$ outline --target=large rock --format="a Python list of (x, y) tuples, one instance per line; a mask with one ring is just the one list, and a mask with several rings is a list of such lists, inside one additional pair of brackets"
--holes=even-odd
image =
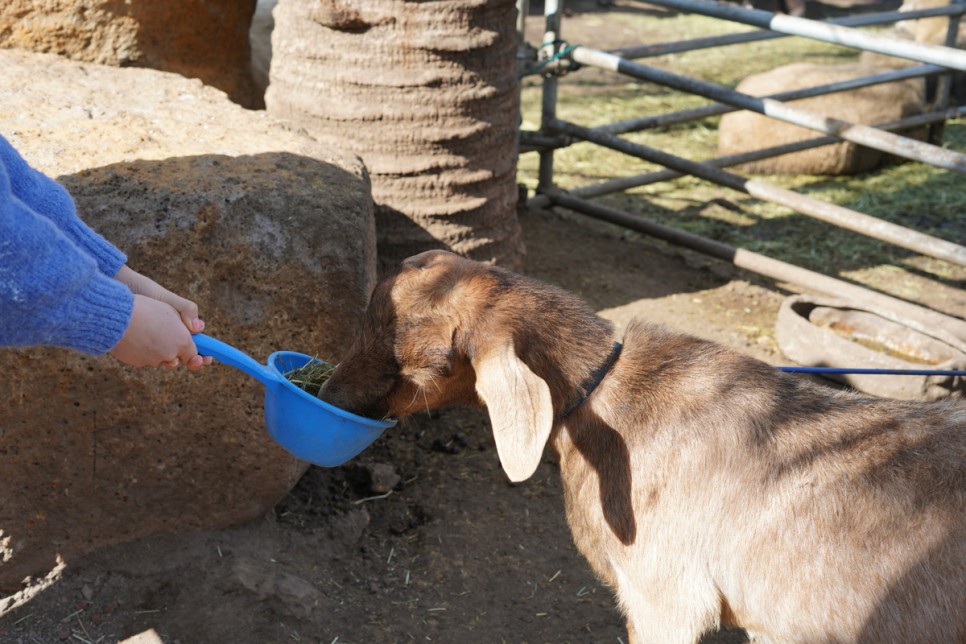
[(247, 107), (259, 107), (262, 103), (261, 93), (255, 89), (249, 65), (248, 31), (257, 0), (193, 0), (189, 2), (172, 2), (153, 0), (52, 0), (4, 0), (0, 5), (0, 47), (12, 47), (64, 55), (76, 60), (118, 66), (147, 67), (172, 72), (199, 79), (226, 92), (236, 102)]
[[(901, 40), (912, 40), (916, 42), (934, 45), (946, 45), (949, 28), (949, 17), (938, 17), (898, 22), (882, 33)], [(922, 64), (916, 61), (863, 50), (858, 58), (860, 62), (899, 69)], [(948, 77), (951, 87), (952, 105), (960, 105), (966, 103), (966, 71), (952, 71)], [(898, 11), (906, 12), (950, 5), (950, 0), (905, 0)], [(960, 20), (954, 40), (954, 47), (961, 49), (966, 48), (966, 21)], [(936, 91), (937, 77), (930, 77), (926, 79), (927, 100), (930, 104), (938, 98)], [(944, 124), (933, 125), (936, 144), (942, 144), (941, 134)]]
[[(924, 110), (924, 83), (921, 78), (901, 81), (788, 102), (794, 106), (853, 123), (871, 125), (897, 120), (920, 113)], [(843, 141), (835, 144), (761, 160), (740, 166), (745, 170), (762, 173), (828, 175), (851, 174), (871, 169), (880, 164), (887, 155), (877, 150)], [(720, 122), (718, 132), (719, 154), (728, 155), (820, 137), (821, 133), (748, 111), (725, 113)], [(757, 96), (761, 96), (837, 82), (868, 75), (887, 72), (888, 68), (855, 63), (828, 65), (809, 63), (794, 63), (747, 77), (738, 84), (737, 91)], [(905, 135), (924, 138), (922, 131)]]
[[(289, 349), (336, 359), (349, 341), (375, 279), (375, 238), (371, 197), (365, 170), (356, 157), (340, 154), (260, 113), (247, 111), (228, 101), (224, 94), (193, 80), (151, 70), (121, 69), (73, 62), (50, 55), (0, 49), (5, 91), (0, 96), (0, 129), (34, 166), (61, 180), (73, 194), (82, 217), (129, 254), (129, 265), (199, 303), (210, 333), (263, 360), (272, 350)], [(261, 385), (232, 368), (217, 364), (197, 374), (125, 367), (109, 357), (92, 358), (63, 349), (3, 350), (4, 374), (0, 390), (0, 588), (50, 569), (57, 554), (67, 560), (96, 547), (162, 531), (223, 527), (261, 516), (289, 491), (307, 467), (274, 444), (264, 431)]]
[[(949, 17), (938, 17), (899, 22), (895, 26), (897, 31), (906, 31), (917, 42), (938, 45), (945, 45), (948, 34), (949, 22)], [(898, 11), (907, 12), (951, 5), (950, 0), (904, 0)], [(957, 35), (955, 39), (955, 46), (961, 48), (966, 41), (966, 25), (961, 21), (957, 27)], [(907, 64), (919, 64), (913, 62)]]

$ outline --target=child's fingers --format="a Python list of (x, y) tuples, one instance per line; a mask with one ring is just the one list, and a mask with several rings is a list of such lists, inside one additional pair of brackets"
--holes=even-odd
[(204, 322), (200, 318), (197, 304), (170, 291), (151, 279), (124, 265), (117, 274), (116, 278), (129, 286), (133, 293), (147, 296), (170, 305), (178, 312), (179, 316), (189, 332), (196, 333), (204, 330)]
[(167, 303), (173, 307), (178, 313), (189, 332), (196, 333), (203, 331), (205, 326), (204, 322), (199, 316), (199, 310), (197, 304), (185, 298), (179, 296), (163, 288), (163, 292), (158, 299)]

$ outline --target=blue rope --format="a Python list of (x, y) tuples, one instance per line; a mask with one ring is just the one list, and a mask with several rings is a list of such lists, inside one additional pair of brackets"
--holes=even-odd
[(842, 368), (820, 367), (799, 367), (783, 366), (775, 368), (781, 371), (793, 373), (820, 374), (851, 374), (916, 375), (966, 376), (966, 370), (940, 370), (918, 369), (884, 369), (862, 368)]

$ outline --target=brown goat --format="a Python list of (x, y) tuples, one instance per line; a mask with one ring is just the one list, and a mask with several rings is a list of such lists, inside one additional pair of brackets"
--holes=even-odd
[(718, 345), (642, 323), (631, 323), (620, 346), (614, 344), (611, 326), (574, 295), (525, 277), (438, 250), (413, 257), (375, 288), (361, 333), (320, 393), (327, 401), (368, 416), (404, 416), (416, 411), (459, 403), (486, 404), (501, 464), (512, 481), (532, 476), (548, 443), (559, 458), (567, 516), (575, 542), (598, 576), (613, 588), (626, 618), (630, 642), (690, 643), (721, 624), (741, 626), (770, 642), (966, 642), (966, 406), (955, 402), (921, 403), (881, 400), (824, 388)]

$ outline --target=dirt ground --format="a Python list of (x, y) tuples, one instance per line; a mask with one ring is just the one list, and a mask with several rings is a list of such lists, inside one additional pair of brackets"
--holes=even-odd
[[(549, 453), (532, 479), (511, 485), (500, 467), (484, 411), (460, 408), (407, 419), (351, 463), (334, 469), (312, 468), (275, 511), (254, 524), (217, 532), (167, 535), (109, 548), (68, 565), (61, 580), (24, 606), (0, 618), (0, 643), (114, 642), (151, 630), (166, 644), (246, 644), (312, 642), (328, 644), (417, 642), (626, 643), (626, 634), (609, 589), (597, 582), (573, 545), (565, 520), (558, 471)], [(784, 362), (774, 340), (773, 323), (784, 292), (781, 287), (716, 261), (573, 215), (533, 212), (521, 216), (527, 248), (527, 273), (578, 293), (620, 327), (634, 315), (721, 342), (774, 364)], [(741, 630), (706, 635), (706, 644), (747, 642)]]

